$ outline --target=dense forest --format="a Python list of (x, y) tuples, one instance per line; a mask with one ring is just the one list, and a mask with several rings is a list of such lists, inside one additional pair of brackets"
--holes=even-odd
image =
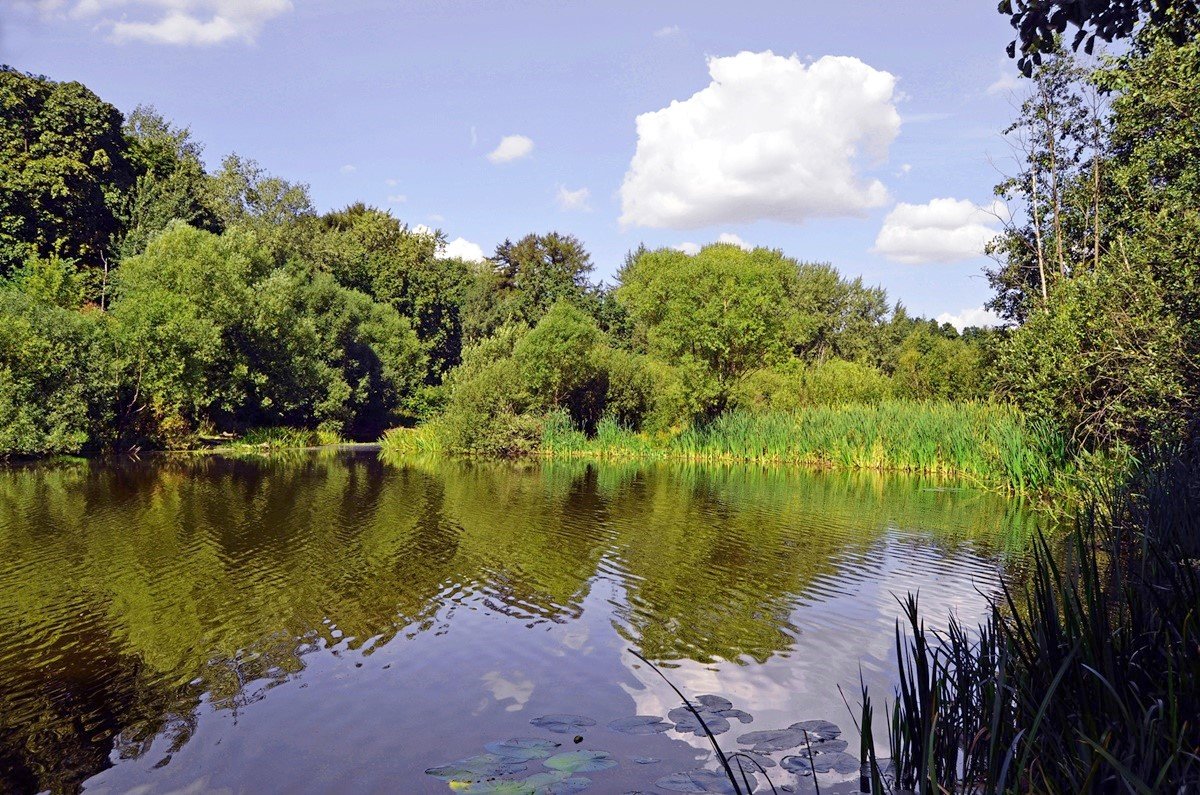
[(732, 415), (767, 417), (820, 407), (921, 406), (967, 401), (1005, 405), (1074, 451), (1123, 451), (1177, 440), (1188, 433), (1197, 393), (1200, 334), (1200, 43), (1146, 26), (1124, 56), (1089, 60), (1058, 47), (1038, 54), (1010, 129), (1018, 169), (995, 189), (1014, 208), (1013, 220), (991, 246), (992, 307), (1008, 322), (1004, 329), (964, 331), (912, 316), (881, 289), (843, 276), (830, 264), (798, 261), (777, 250), (713, 244), (692, 255), (670, 249), (630, 251), (611, 285), (593, 281), (591, 257), (577, 238), (554, 231), (505, 241), (482, 263), (446, 257), (443, 232), (408, 226), (385, 210), (359, 204), (320, 214), (304, 186), (263, 172), (252, 160), (231, 154), (211, 173), (190, 133), (143, 106), (126, 116), (78, 83), (60, 83), (7, 68), (0, 72), (0, 455), (13, 456), (179, 447), (261, 428), (305, 428), (325, 438), (375, 439), (390, 427), (422, 425), (442, 450), (511, 455), (539, 449), (550, 427), (594, 435), (601, 424), (661, 444)]

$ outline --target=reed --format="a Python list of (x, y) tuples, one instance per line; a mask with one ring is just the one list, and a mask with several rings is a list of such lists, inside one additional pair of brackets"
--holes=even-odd
[[(904, 621), (896, 627), (899, 676), (889, 722), (891, 768), (887, 777), (873, 767), (874, 791), (961, 792), (1185, 792), (1200, 788), (1200, 514), (1194, 509), (1200, 470), (1195, 451), (1142, 465), (1129, 485), (1111, 488), (1089, 509), (1079, 513), (1065, 549), (1056, 551), (1042, 538), (1036, 543), (1027, 582), (1005, 588), (984, 625), (969, 630), (951, 617), (948, 630), (938, 633), (925, 627), (915, 594), (904, 600)], [(860, 721), (868, 726), (873, 714), (865, 691)], [(864, 735), (866, 758), (877, 757), (869, 734)]]
[(602, 421), (589, 438), (560, 417), (550, 417), (543, 426), (541, 454), (553, 456), (623, 457), (800, 464), (848, 469), (872, 469), (958, 476), (1025, 494), (1062, 487), (1070, 477), (1071, 458), (1062, 437), (1045, 424), (1027, 420), (1010, 406), (976, 402), (917, 402), (901, 401), (870, 405), (813, 406), (790, 412), (764, 413), (728, 412), (708, 423), (689, 427), (671, 435), (656, 436), (624, 430), (609, 420)]

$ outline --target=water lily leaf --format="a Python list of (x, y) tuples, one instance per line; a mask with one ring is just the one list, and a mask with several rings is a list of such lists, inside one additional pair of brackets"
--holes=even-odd
[(730, 725), (725, 718), (715, 713), (700, 711), (700, 715), (703, 720), (703, 727), (695, 715), (685, 709), (686, 714), (678, 717), (675, 724), (675, 730), (684, 733), (692, 733), (699, 737), (704, 737), (706, 734), (704, 726), (714, 735), (722, 734), (730, 730)]
[(712, 712), (719, 712), (723, 710), (729, 710), (733, 707), (732, 702), (722, 697), (715, 695), (701, 695), (695, 700)]
[[(657, 780), (655, 785), (660, 788), (674, 792), (689, 793), (717, 793), (721, 795), (736, 795), (737, 791), (723, 771), (702, 770), (698, 770), (675, 773)], [(757, 782), (752, 774), (747, 773), (746, 778), (752, 791)]]
[(635, 735), (642, 735), (655, 734), (667, 731), (672, 728), (671, 724), (664, 722), (661, 717), (657, 716), (636, 715), (631, 717), (618, 719), (609, 723), (608, 727), (614, 731)]
[(550, 756), (556, 748), (560, 747), (560, 743), (538, 738), (512, 738), (505, 740), (497, 741), (486, 744), (485, 748), (491, 753), (509, 760), (522, 761), (537, 759), (543, 759)]
[[(748, 770), (753, 769), (755, 762), (764, 769), (776, 767), (776, 762), (766, 753), (753, 750), (741, 751), (738, 753), (749, 757), (755, 761), (742, 760), (742, 767)], [(736, 771), (737, 767), (732, 757), (734, 755), (730, 755), (730, 763)]]
[(745, 724), (752, 723), (754, 719), (750, 714), (738, 709), (727, 709), (718, 712), (721, 716), (731, 720), (736, 719)]
[(570, 773), (556, 772), (542, 772), (521, 780), (487, 780), (459, 787), (452, 785), (455, 790), (462, 793), (496, 795), (566, 795), (584, 790), (592, 783), (589, 779), (582, 777), (571, 777)]
[(775, 730), (763, 730), (746, 733), (737, 737), (737, 742), (754, 746), (753, 750), (764, 753), (786, 750), (800, 746), (804, 741), (804, 736), (802, 732), (790, 728)]
[(813, 754), (811, 761), (807, 755), (796, 755), (784, 757), (780, 765), (790, 772), (807, 775), (814, 771), (819, 773), (834, 772), (841, 774), (857, 773), (860, 769), (860, 763), (855, 757), (843, 752)]
[(543, 764), (553, 770), (571, 773), (599, 771), (614, 767), (618, 764), (611, 754), (605, 751), (597, 751), (581, 750), (561, 753), (544, 760)]
[(507, 758), (494, 754), (483, 754), (456, 761), (447, 765), (427, 769), (425, 774), (451, 782), (473, 783), (525, 770), (527, 766), (523, 762)]
[(813, 751), (816, 753), (827, 753), (842, 752), (847, 749), (848, 745), (846, 740), (837, 739), (839, 740), (825, 740), (817, 744), (813, 744)]
[(632, 757), (632, 761), (640, 765), (649, 765), (658, 763), (662, 760), (652, 757), (636, 756)]
[(808, 732), (811, 735), (817, 735), (824, 739), (834, 739), (841, 735), (841, 729), (836, 725), (828, 721), (822, 720), (810, 720), (792, 724), (789, 728), (800, 731)]
[(532, 719), (529, 723), (552, 732), (566, 734), (571, 734), (582, 728), (597, 725), (595, 720), (585, 716), (566, 714), (551, 714)]

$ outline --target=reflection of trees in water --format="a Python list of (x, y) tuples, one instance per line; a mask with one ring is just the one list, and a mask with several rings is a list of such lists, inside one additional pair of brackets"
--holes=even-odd
[[(0, 771), (17, 789), (69, 790), (109, 765), (109, 753), (138, 758), (153, 748), (166, 760), (194, 734), (202, 697), (215, 709), (236, 711), (303, 671), (305, 655), (326, 647), (381, 647), (402, 631), (414, 633), (446, 625), (448, 604), (477, 600), (489, 609), (521, 621), (568, 621), (579, 616), (593, 577), (617, 574), (629, 598), (614, 606), (619, 630), (646, 655), (661, 659), (766, 658), (791, 646), (788, 615), (816, 577), (834, 577), (849, 555), (864, 554), (888, 526), (948, 527), (938, 543), (960, 544), (998, 521), (998, 503), (944, 492), (923, 492), (907, 479), (881, 486), (879, 478), (841, 478), (772, 470), (547, 462), (544, 466), (431, 460), (389, 467), (368, 456), (304, 455), (253, 459), (196, 458), (15, 469), (0, 472), (0, 614), (6, 642), (0, 653)], [(854, 535), (827, 530), (845, 525), (859, 529)]]

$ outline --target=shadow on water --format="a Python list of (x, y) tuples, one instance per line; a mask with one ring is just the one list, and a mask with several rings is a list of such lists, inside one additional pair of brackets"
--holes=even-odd
[[(15, 791), (120, 791), (145, 783), (154, 791), (187, 786), (314, 790), (339, 787), (445, 791), (422, 771), (438, 762), (471, 755), (487, 742), (528, 733), (530, 717), (559, 712), (593, 714), (601, 723), (637, 714), (664, 715), (677, 705), (668, 688), (624, 649), (629, 646), (663, 666), (687, 693), (721, 693), (753, 712), (763, 728), (842, 713), (836, 684), (857, 684), (858, 673), (887, 688), (897, 594), (919, 588), (931, 614), (953, 610), (971, 620), (1006, 563), (1019, 560), (1033, 522), (1021, 505), (991, 495), (918, 478), (747, 467), (551, 462), (517, 464), (430, 460), (385, 463), (369, 452), (347, 451), (258, 458), (169, 458), (0, 469), (0, 778)], [(698, 738), (669, 733), (647, 738), (609, 732), (603, 747), (622, 761), (610, 784), (643, 788), (670, 769), (648, 775), (630, 760), (653, 739), (655, 758), (694, 767), (707, 753)]]

